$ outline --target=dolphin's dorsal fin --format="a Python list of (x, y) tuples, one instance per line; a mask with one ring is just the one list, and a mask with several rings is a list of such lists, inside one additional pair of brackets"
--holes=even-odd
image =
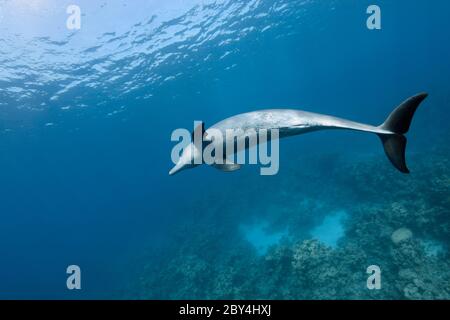
[(230, 172), (238, 170), (242, 167), (241, 166), (240, 164), (237, 164), (229, 160), (225, 160), (223, 164), (215, 164), (212, 166), (219, 170), (226, 172)]
[[(202, 144), (201, 144), (203, 149), (208, 145), (212, 142), (211, 141), (207, 139), (207, 134), (205, 131), (205, 126), (204, 122), (202, 122), (196, 126), (194, 130), (191, 134), (191, 141), (195, 141), (195, 135), (199, 130), (201, 131), (201, 135), (200, 135), (202, 140)], [(208, 140), (205, 140), (206, 139)]]
[(194, 139), (195, 134), (198, 130), (202, 130), (199, 132), (201, 132), (201, 136), (202, 138), (205, 132), (205, 126), (204, 122), (201, 122), (201, 123), (197, 125), (191, 135), (192, 142)]

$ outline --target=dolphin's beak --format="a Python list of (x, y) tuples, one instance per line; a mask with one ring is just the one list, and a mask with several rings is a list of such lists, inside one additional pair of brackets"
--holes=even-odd
[(184, 165), (182, 163), (178, 163), (169, 171), (169, 175), (173, 175), (183, 169)]

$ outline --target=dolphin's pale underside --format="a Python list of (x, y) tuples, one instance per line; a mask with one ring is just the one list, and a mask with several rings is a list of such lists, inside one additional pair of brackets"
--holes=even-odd
[[(422, 93), (409, 98), (392, 111), (384, 123), (378, 126), (374, 126), (351, 121), (331, 116), (297, 110), (287, 109), (274, 109), (255, 111), (236, 115), (221, 121), (209, 128), (213, 129), (217, 129), (223, 132), (228, 129), (242, 129), (242, 131), (249, 129), (254, 129), (257, 131), (261, 129), (279, 129), (279, 137), (281, 138), (305, 133), (313, 131), (328, 129), (346, 129), (373, 133), (378, 135), (382, 142), (386, 155), (396, 169), (404, 173), (409, 173), (405, 159), (406, 139), (405, 135), (409, 129), (411, 121), (416, 110), (420, 103), (427, 97), (427, 93)], [(171, 175), (185, 169), (194, 167), (195, 149), (192, 143), (192, 148), (186, 148), (183, 152), (178, 162), (175, 166), (169, 173)], [(225, 171), (233, 171), (241, 167), (237, 164), (231, 163), (226, 161), (225, 164), (215, 167)]]

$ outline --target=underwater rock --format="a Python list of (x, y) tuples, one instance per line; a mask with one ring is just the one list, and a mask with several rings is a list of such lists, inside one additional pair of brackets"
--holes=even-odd
[(412, 233), (408, 228), (402, 227), (393, 232), (391, 236), (391, 240), (392, 240), (394, 244), (398, 244), (403, 241), (405, 241), (411, 238), (413, 234)]

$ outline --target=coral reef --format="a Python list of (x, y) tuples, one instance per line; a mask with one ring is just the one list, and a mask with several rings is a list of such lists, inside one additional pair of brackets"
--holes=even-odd
[[(450, 299), (450, 260), (447, 248), (450, 237), (450, 165), (447, 153), (424, 157), (414, 156), (415, 173), (408, 176), (400, 175), (386, 163), (380, 166), (379, 159), (365, 159), (360, 163), (340, 159), (337, 169), (313, 158), (309, 160), (310, 166), (325, 166), (330, 177), (325, 186), (319, 170), (291, 167), (292, 174), (272, 177), (272, 183), (262, 186), (245, 176), (245, 189), (232, 184), (224, 187), (231, 201), (210, 194), (190, 205), (197, 217), (179, 221), (171, 236), (175, 241), (147, 258), (148, 264), (130, 293), (141, 298), (198, 299)], [(289, 236), (271, 247), (262, 257), (239, 231), (240, 224), (262, 221), (268, 222), (274, 232), (288, 228)], [(342, 208), (351, 216), (345, 220), (345, 236), (332, 248), (319, 241), (308, 238), (308, 230), (319, 224), (327, 214)], [(367, 278), (366, 267), (373, 264), (378, 265), (382, 273), (382, 289), (370, 291), (366, 285)], [(443, 245), (444, 249), (430, 255), (429, 243), (421, 239), (430, 239)], [(261, 196), (270, 207), (261, 204)], [(210, 201), (215, 196), (217, 202)], [(301, 160), (308, 164), (308, 159)]]

